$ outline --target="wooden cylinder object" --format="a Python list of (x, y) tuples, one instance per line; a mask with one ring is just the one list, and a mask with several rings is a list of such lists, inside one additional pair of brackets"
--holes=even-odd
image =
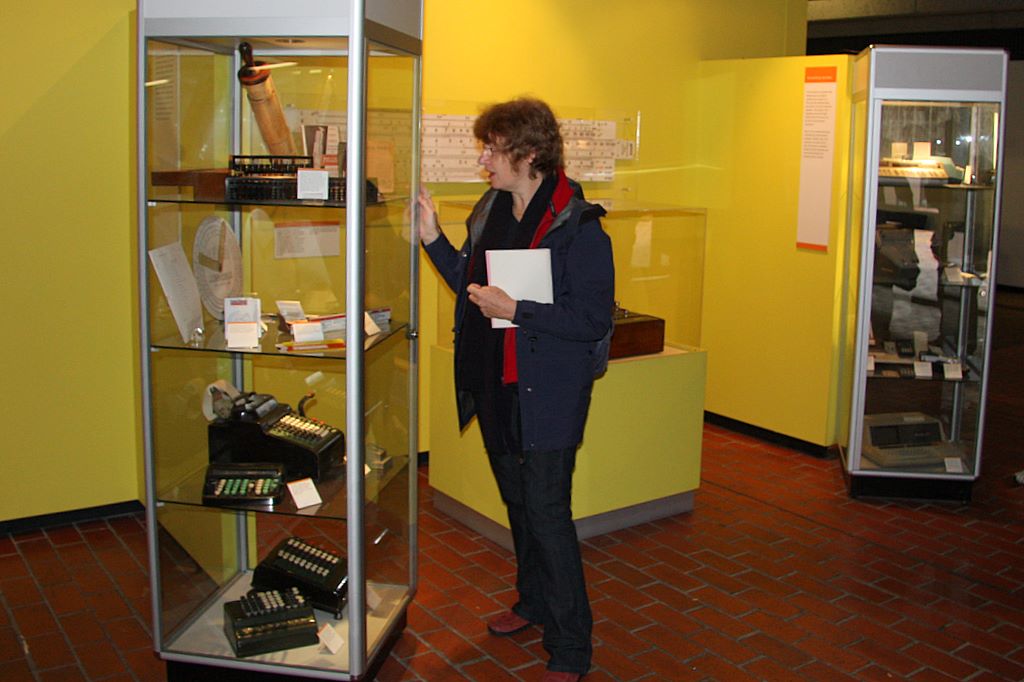
[(238, 73), (239, 80), (244, 88), (262, 138), (270, 154), (275, 155), (295, 155), (292, 136), (288, 128), (284, 114), (271, 77), (268, 71), (254, 69), (263, 63), (252, 61), (251, 52), (248, 45), (244, 43), (240, 47), (245, 63)]

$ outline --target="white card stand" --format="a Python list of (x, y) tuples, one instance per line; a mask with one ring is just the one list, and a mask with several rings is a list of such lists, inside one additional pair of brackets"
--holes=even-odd
[(321, 643), (333, 654), (337, 654), (345, 644), (345, 640), (330, 623), (325, 623), (318, 632), (318, 636)]
[(301, 169), (297, 171), (297, 199), (328, 200), (329, 182), (328, 170), (315, 170)]
[(321, 504), (322, 500), (314, 483), (311, 478), (305, 478), (290, 482), (287, 485), (297, 509), (301, 509), (312, 506)]

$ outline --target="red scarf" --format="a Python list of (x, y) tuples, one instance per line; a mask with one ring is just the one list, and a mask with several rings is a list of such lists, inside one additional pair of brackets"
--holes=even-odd
[[(545, 211), (531, 241), (530, 248), (537, 248), (539, 244), (553, 223), (555, 218), (568, 204), (574, 193), (564, 173), (564, 169), (559, 169), (557, 181), (550, 203), (549, 210)], [(503, 351), (503, 367), (502, 380), (505, 385), (516, 383), (518, 379), (516, 352), (516, 328), (505, 328)]]

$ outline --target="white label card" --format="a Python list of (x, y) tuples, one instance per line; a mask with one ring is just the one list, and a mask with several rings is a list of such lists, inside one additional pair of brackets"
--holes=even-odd
[(225, 343), (227, 348), (254, 348), (259, 346), (259, 323), (255, 322), (225, 322)]
[(225, 340), (227, 348), (251, 348), (259, 346), (261, 308), (260, 299), (252, 297), (229, 297), (224, 299)]
[(305, 478), (290, 482), (287, 485), (297, 509), (301, 509), (315, 505), (320, 504), (322, 500), (314, 483), (311, 478)]
[(251, 297), (230, 297), (224, 299), (224, 318), (225, 322), (252, 322), (257, 323), (260, 321), (261, 311), (260, 299)]
[(324, 341), (324, 335), (323, 328), (320, 322), (304, 321), (296, 321), (291, 324), (291, 328), (294, 340), (298, 342), (319, 341)]
[(961, 459), (956, 457), (949, 457), (944, 459), (946, 472), (951, 473), (964, 473), (963, 463)]
[(945, 378), (951, 380), (960, 380), (963, 378), (962, 367), (961, 363), (947, 363), (942, 365)]
[(337, 654), (345, 643), (344, 639), (330, 623), (325, 623), (318, 632), (318, 636), (321, 643), (333, 654)]
[(329, 178), (328, 171), (324, 170), (315, 170), (301, 169), (297, 171), (297, 198), (301, 199), (324, 200), (328, 199)]
[(913, 331), (913, 340), (915, 353), (927, 352), (928, 348), (928, 337), (926, 332), (918, 331)]
[(302, 307), (301, 302), (289, 300), (280, 300), (276, 302), (279, 313), (286, 322), (292, 322), (298, 320), (303, 320), (306, 316)]
[(318, 316), (316, 318), (321, 325), (324, 332), (325, 336), (345, 336), (347, 326), (345, 314), (340, 315)]
[(932, 365), (930, 362), (920, 361), (914, 361), (914, 369), (915, 377), (924, 378), (931, 378), (933, 375)]

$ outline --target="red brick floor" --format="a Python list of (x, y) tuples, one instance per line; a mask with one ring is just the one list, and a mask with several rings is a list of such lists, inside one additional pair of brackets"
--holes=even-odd
[[(702, 482), (692, 512), (585, 541), (584, 556), (595, 617), (595, 658), (587, 682), (614, 680), (1024, 680), (1024, 486), (1014, 485), (1010, 474), (1024, 468), (1019, 426), (1024, 416), (1024, 333), (1009, 334), (997, 315), (984, 462), (970, 505), (849, 498), (837, 464), (709, 425), (705, 430)], [(147, 572), (142, 517), (131, 515), (0, 537), (0, 680), (163, 680), (163, 670), (150, 648)], [(493, 682), (540, 679), (545, 661), (537, 629), (503, 639), (487, 636), (482, 621), (513, 602), (511, 554), (434, 510), (424, 467), (420, 472), (420, 586), (406, 630), (377, 679)], [(1024, 330), (1023, 303), (1014, 312)]]

